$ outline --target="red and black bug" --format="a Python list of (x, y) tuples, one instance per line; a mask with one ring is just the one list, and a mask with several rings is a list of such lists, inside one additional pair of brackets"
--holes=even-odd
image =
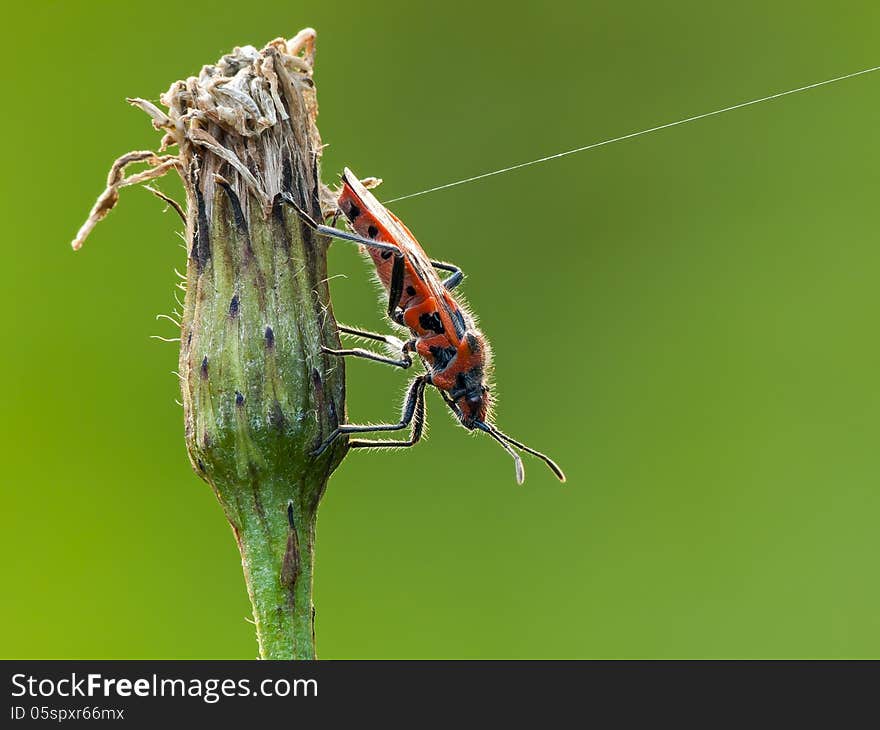
[[(362, 245), (374, 262), (380, 281), (388, 293), (387, 315), (395, 323), (409, 330), (410, 338), (406, 340), (340, 325), (340, 332), (384, 343), (392, 348), (397, 357), (388, 357), (363, 348), (324, 350), (332, 355), (360, 357), (406, 369), (412, 365), (411, 353), (417, 353), (427, 372), (414, 378), (407, 391), (400, 421), (393, 424), (369, 425), (343, 424), (332, 432), (316, 452), (321, 453), (338, 435), (396, 431), (411, 427), (410, 437), (405, 441), (353, 439), (348, 443), (351, 448), (403, 448), (413, 446), (420, 440), (425, 422), (425, 389), (429, 384), (435, 386), (460, 423), (468, 430), (478, 429), (490, 435), (514, 458), (518, 483), (524, 482), (524, 468), (516, 448), (542, 459), (562, 482), (566, 480), (563, 472), (549, 457), (504, 434), (490, 420), (492, 400), (488, 382), (491, 354), (487, 340), (475, 325), (473, 318), (452, 293), (464, 277), (458, 266), (430, 259), (412, 234), (400, 220), (383, 206), (346, 167), (337, 203), (338, 210), (345, 218), (353, 233), (317, 223), (288, 198), (305, 222), (320, 234)], [(438, 271), (446, 272), (448, 276), (441, 280)]]

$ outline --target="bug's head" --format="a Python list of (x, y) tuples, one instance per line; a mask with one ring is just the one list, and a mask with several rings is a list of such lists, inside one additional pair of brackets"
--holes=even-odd
[(461, 394), (454, 402), (460, 411), (462, 424), (471, 431), (477, 427), (477, 423), (485, 421), (490, 410), (491, 404), (491, 397), (488, 385), (481, 383), (478, 386)]
[(490, 389), (486, 381), (484, 369), (480, 364), (457, 374), (454, 388), (450, 390), (449, 395), (454, 405), (461, 423), (470, 430), (476, 428), (478, 423), (486, 420), (491, 410), (491, 400)]

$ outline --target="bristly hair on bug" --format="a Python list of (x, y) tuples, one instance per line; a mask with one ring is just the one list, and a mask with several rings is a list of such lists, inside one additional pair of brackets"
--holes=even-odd
[(516, 448), (542, 459), (560, 480), (565, 481), (564, 473), (550, 458), (501, 432), (491, 421), (491, 411), (494, 401), (489, 383), (492, 359), (488, 341), (477, 326), (475, 318), (454, 289), (463, 281), (463, 271), (453, 264), (431, 259), (401, 220), (383, 206), (347, 167), (343, 173), (333, 220), (343, 215), (351, 232), (319, 224), (291, 200), (303, 220), (318, 233), (357, 244), (373, 262), (378, 280), (387, 297), (386, 314), (393, 324), (408, 332), (409, 340), (342, 326), (340, 332), (383, 343), (391, 348), (391, 357), (361, 348), (326, 350), (330, 355), (359, 357), (405, 369), (412, 365), (414, 353), (421, 361), (427, 371), (411, 380), (405, 397), (400, 421), (394, 424), (343, 424), (319, 447), (318, 454), (341, 435), (389, 432), (410, 428), (410, 437), (404, 440), (353, 439), (349, 441), (350, 448), (404, 448), (414, 446), (422, 438), (425, 422), (425, 389), (429, 384), (436, 388), (460, 424), (470, 431), (479, 430), (489, 434), (514, 458), (517, 481), (522, 484), (525, 470)]

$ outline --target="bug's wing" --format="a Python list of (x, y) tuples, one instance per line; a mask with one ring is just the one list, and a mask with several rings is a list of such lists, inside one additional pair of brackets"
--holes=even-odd
[(387, 213), (406, 234), (421, 256), (421, 270), (424, 275), (422, 281), (437, 303), (440, 310), (440, 315), (450, 341), (456, 344), (465, 336), (467, 326), (460, 307), (453, 297), (443, 284), (436, 270), (423, 250), (407, 227), (392, 213), (386, 210)]
[[(462, 338), (465, 332), (465, 324), (459, 308), (443, 285), (429, 258), (415, 237), (400, 219), (385, 208), (348, 168), (344, 168), (343, 181), (359, 199), (364, 209), (386, 229), (394, 240), (393, 243), (401, 249), (423, 285), (438, 304), (440, 317), (452, 341)], [(452, 336), (453, 331), (457, 337)]]
[(408, 258), (411, 264), (422, 273), (428, 272), (432, 270), (429, 259), (413, 235), (399, 219), (388, 211), (348, 168), (344, 168), (343, 181), (359, 199), (363, 208), (387, 230), (393, 239), (392, 243), (398, 246)]

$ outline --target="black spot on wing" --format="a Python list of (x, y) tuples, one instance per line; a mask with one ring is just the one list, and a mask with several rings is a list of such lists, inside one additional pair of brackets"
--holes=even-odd
[(420, 314), (419, 323), (422, 328), (427, 331), (432, 331), (438, 334), (444, 333), (445, 329), (440, 318), (439, 313), (435, 311), (435, 312)]
[(373, 239), (377, 237), (378, 233), (379, 232), (377, 227), (371, 224), (368, 228), (368, 234), (369, 238)]
[(415, 296), (417, 292), (416, 293), (416, 289), (411, 285), (406, 286), (406, 293), (410, 296)]
[(381, 253), (381, 258), (385, 260), (389, 259), (392, 255), (393, 252), (389, 250), (383, 250)]
[(348, 211), (347, 215), (350, 220), (353, 221), (361, 214), (361, 210), (355, 203), (351, 202)]

